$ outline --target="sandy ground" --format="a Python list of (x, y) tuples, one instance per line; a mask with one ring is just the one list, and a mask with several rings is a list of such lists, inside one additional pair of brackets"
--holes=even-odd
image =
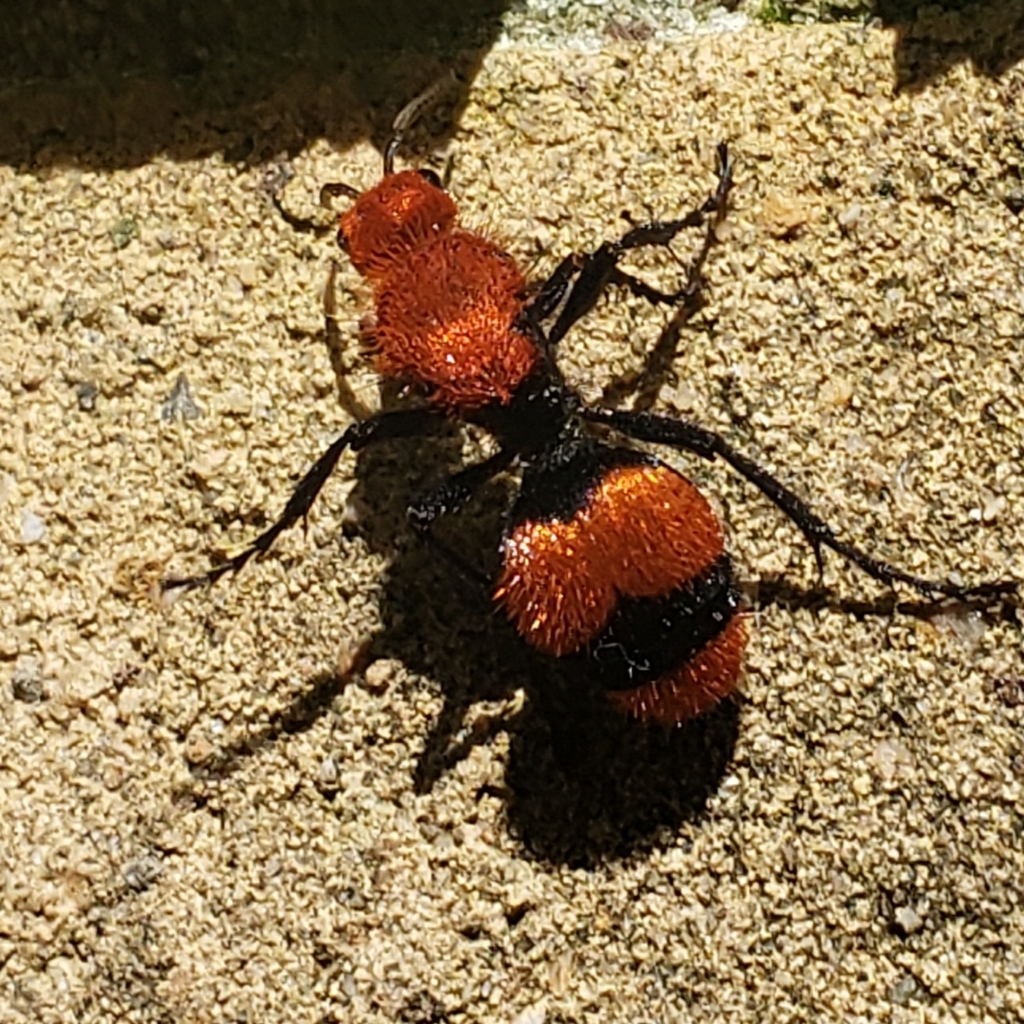
[[(896, 596), (829, 557), (823, 590), (796, 530), (724, 469), (673, 456), (722, 509), (753, 618), (744, 694), (712, 716), (670, 735), (633, 730), (583, 710), (575, 722), (554, 714), (557, 671), (530, 656), (482, 598), (410, 540), (401, 513), (411, 494), (485, 449), (463, 431), (346, 458), (309, 520), (235, 580), (166, 605), (154, 598), (155, 581), (237, 549), (280, 510), (298, 476), (351, 419), (339, 399), (339, 374), (371, 408), (381, 400), (355, 340), (367, 293), (343, 260), (339, 277), (340, 350), (326, 347), (320, 306), (334, 232), (299, 233), (268, 202), (267, 189), (289, 178), (281, 200), (293, 215), (313, 217), (323, 181), (374, 182), (380, 157), (366, 141), (340, 152), (321, 142), (271, 164), (159, 158), (114, 169), (0, 169), (0, 416), (0, 878), (0, 1021), (519, 1021), (1013, 1021), (1024, 1015), (1024, 684), (1019, 611), (925, 604), (904, 590)], [(640, 401), (700, 419), (778, 472), (853, 540), (911, 570), (940, 577), (1024, 579), (1024, 280), (1021, 273), (1024, 68), (990, 79), (959, 63), (916, 92), (894, 95), (892, 32), (818, 28), (745, 33), (672, 46), (627, 41), (596, 55), (502, 49), (488, 55), (450, 144), (418, 157), (447, 172), (467, 223), (492, 233), (539, 277), (564, 254), (621, 232), (619, 212), (668, 217), (699, 203), (712, 184), (712, 143), (728, 139), (738, 161), (733, 210), (708, 267), (708, 306), (682, 333), (670, 374), (640, 389)], [(612, 380), (623, 403), (668, 317), (621, 296), (592, 315), (566, 344), (566, 372), (595, 401)], [(496, 486), (445, 534), (488, 563), (506, 487)], [(680, 266), (658, 253), (635, 264), (653, 281), (676, 281)]]

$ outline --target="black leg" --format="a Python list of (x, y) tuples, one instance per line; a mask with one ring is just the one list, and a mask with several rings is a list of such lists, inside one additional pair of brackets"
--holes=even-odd
[[(525, 311), (525, 315), (538, 324), (551, 315), (565, 297), (565, 304), (546, 337), (551, 347), (556, 346), (574, 324), (594, 307), (610, 284), (626, 285), (637, 295), (656, 303), (676, 303), (697, 294), (701, 285), (703, 265), (714, 241), (714, 231), (725, 211), (729, 192), (732, 186), (732, 167), (726, 146), (721, 143), (718, 147), (718, 186), (702, 207), (677, 220), (654, 222), (635, 226), (617, 241), (604, 243), (594, 252), (568, 256), (547, 280)], [(662, 292), (619, 270), (618, 262), (625, 253), (633, 249), (649, 246), (668, 246), (681, 230), (706, 224), (707, 228), (701, 250), (688, 271), (686, 284), (674, 293)]]
[[(303, 233), (310, 233), (319, 237), (333, 230), (330, 222), (324, 223), (316, 219), (299, 217), (293, 214), (285, 208), (281, 200), (279, 192), (275, 191), (270, 193), (270, 199), (275, 208), (284, 221), (295, 231)], [(321, 188), (319, 199), (320, 206), (332, 210), (331, 198), (342, 195), (355, 200), (359, 198), (360, 192), (353, 187), (343, 183), (328, 183)]]
[(561, 302), (572, 283), (573, 278), (579, 274), (590, 254), (573, 253), (563, 259), (553, 273), (539, 287), (524, 310), (524, 317), (538, 325), (551, 316)]
[(655, 288), (643, 281), (616, 268), (609, 278), (609, 284), (620, 285), (626, 287), (636, 296), (644, 299), (653, 305), (664, 304), (674, 305), (690, 295), (695, 293), (696, 289), (691, 280), (692, 275), (688, 275), (687, 284), (673, 292), (664, 292)]
[(332, 199), (340, 196), (344, 196), (355, 201), (359, 199), (361, 194), (359, 190), (349, 184), (338, 182), (330, 182), (322, 185), (319, 196), (319, 202), (322, 208), (333, 209)]
[(486, 483), (509, 466), (515, 457), (515, 451), (502, 449), (484, 461), (465, 468), (446, 479), (434, 489), (414, 500), (407, 510), (408, 520), (418, 535), (436, 551), (451, 562), (461, 573), (474, 582), (489, 587), (491, 581), (473, 565), (433, 534), (433, 524), (440, 516), (458, 511)]
[(589, 408), (582, 411), (586, 419), (612, 428), (634, 439), (685, 449), (708, 459), (721, 458), (768, 497), (801, 531), (811, 546), (821, 572), (823, 547), (833, 550), (875, 579), (889, 584), (904, 583), (929, 596), (940, 594), (960, 599), (991, 598), (1016, 593), (1020, 584), (1013, 580), (996, 581), (971, 587), (962, 587), (946, 582), (929, 580), (902, 571), (837, 537), (832, 528), (813, 512), (809, 505), (760, 466), (733, 448), (720, 435), (687, 421), (644, 412), (631, 412)]
[(224, 575), (239, 571), (252, 558), (268, 551), (278, 536), (307, 515), (320, 491), (346, 450), (358, 451), (375, 441), (418, 435), (440, 419), (439, 414), (431, 410), (417, 409), (382, 413), (361, 422), (354, 423), (320, 457), (301, 480), (286, 505), (282, 514), (270, 528), (256, 538), (250, 546), (231, 559), (202, 574), (182, 579), (165, 579), (161, 584), (162, 591), (187, 590), (214, 583)]

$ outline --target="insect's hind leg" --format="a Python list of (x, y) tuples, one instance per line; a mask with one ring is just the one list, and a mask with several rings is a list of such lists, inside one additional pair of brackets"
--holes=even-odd
[[(592, 310), (610, 284), (626, 286), (636, 295), (656, 304), (675, 304), (699, 293), (704, 263), (715, 239), (715, 229), (724, 215), (733, 181), (733, 167), (725, 143), (717, 146), (718, 184), (715, 191), (702, 206), (679, 219), (636, 225), (617, 240), (604, 243), (593, 252), (571, 255), (563, 260), (527, 306), (525, 315), (538, 325), (552, 315), (565, 300), (556, 321), (545, 334), (550, 347), (556, 346), (576, 322)], [(688, 270), (686, 282), (674, 292), (664, 292), (619, 269), (618, 263), (624, 254), (634, 249), (650, 246), (668, 246), (683, 229), (707, 226), (702, 246)]]
[(612, 428), (634, 439), (690, 451), (707, 459), (721, 458), (772, 501), (800, 530), (813, 550), (820, 572), (823, 568), (822, 548), (829, 548), (875, 579), (886, 584), (903, 583), (928, 596), (943, 595), (963, 600), (996, 598), (1017, 593), (1021, 585), (1015, 580), (1000, 580), (967, 587), (948, 582), (931, 580), (908, 573), (867, 553), (837, 536), (834, 530), (812, 510), (806, 502), (755, 462), (735, 449), (720, 435), (690, 422), (650, 413), (589, 408), (582, 412), (586, 419)]
[(385, 412), (353, 424), (320, 456), (298, 484), (279, 518), (239, 554), (204, 573), (180, 579), (168, 578), (161, 582), (161, 592), (193, 589), (214, 583), (226, 574), (239, 571), (254, 557), (266, 553), (280, 534), (305, 517), (345, 451), (349, 449), (357, 451), (376, 441), (417, 435), (439, 420), (440, 415), (430, 409)]

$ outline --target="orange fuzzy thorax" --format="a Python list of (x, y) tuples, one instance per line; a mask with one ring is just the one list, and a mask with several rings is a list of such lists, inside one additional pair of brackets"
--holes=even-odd
[(539, 352), (534, 342), (514, 327), (522, 308), (525, 280), (509, 255), (487, 239), (455, 227), (457, 209), (448, 195), (417, 172), (405, 171), (387, 176), (340, 218), (340, 231), (353, 265), (375, 288), (376, 316), (370, 340), (376, 367), (382, 374), (423, 385), (434, 404), (453, 412), (478, 408), (493, 403), (505, 404), (538, 363)]

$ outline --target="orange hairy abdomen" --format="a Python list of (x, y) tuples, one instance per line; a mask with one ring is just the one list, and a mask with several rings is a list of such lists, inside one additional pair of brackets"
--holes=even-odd
[(569, 521), (528, 521), (516, 527), (503, 547), (503, 567), (495, 595), (522, 636), (534, 647), (559, 657), (588, 647), (602, 633), (621, 598), (653, 598), (665, 596), (707, 571), (725, 550), (721, 524), (704, 496), (688, 481), (665, 465), (634, 465), (611, 470), (595, 487), (584, 506)]
[(525, 281), (510, 257), (487, 239), (467, 232), (453, 231), (431, 239), (396, 264), (377, 288), (376, 322), (371, 336), (376, 368), (380, 373), (425, 385), (434, 403), (444, 408), (465, 410), (496, 402), (506, 404), (540, 359), (536, 344), (514, 326), (521, 309)]

